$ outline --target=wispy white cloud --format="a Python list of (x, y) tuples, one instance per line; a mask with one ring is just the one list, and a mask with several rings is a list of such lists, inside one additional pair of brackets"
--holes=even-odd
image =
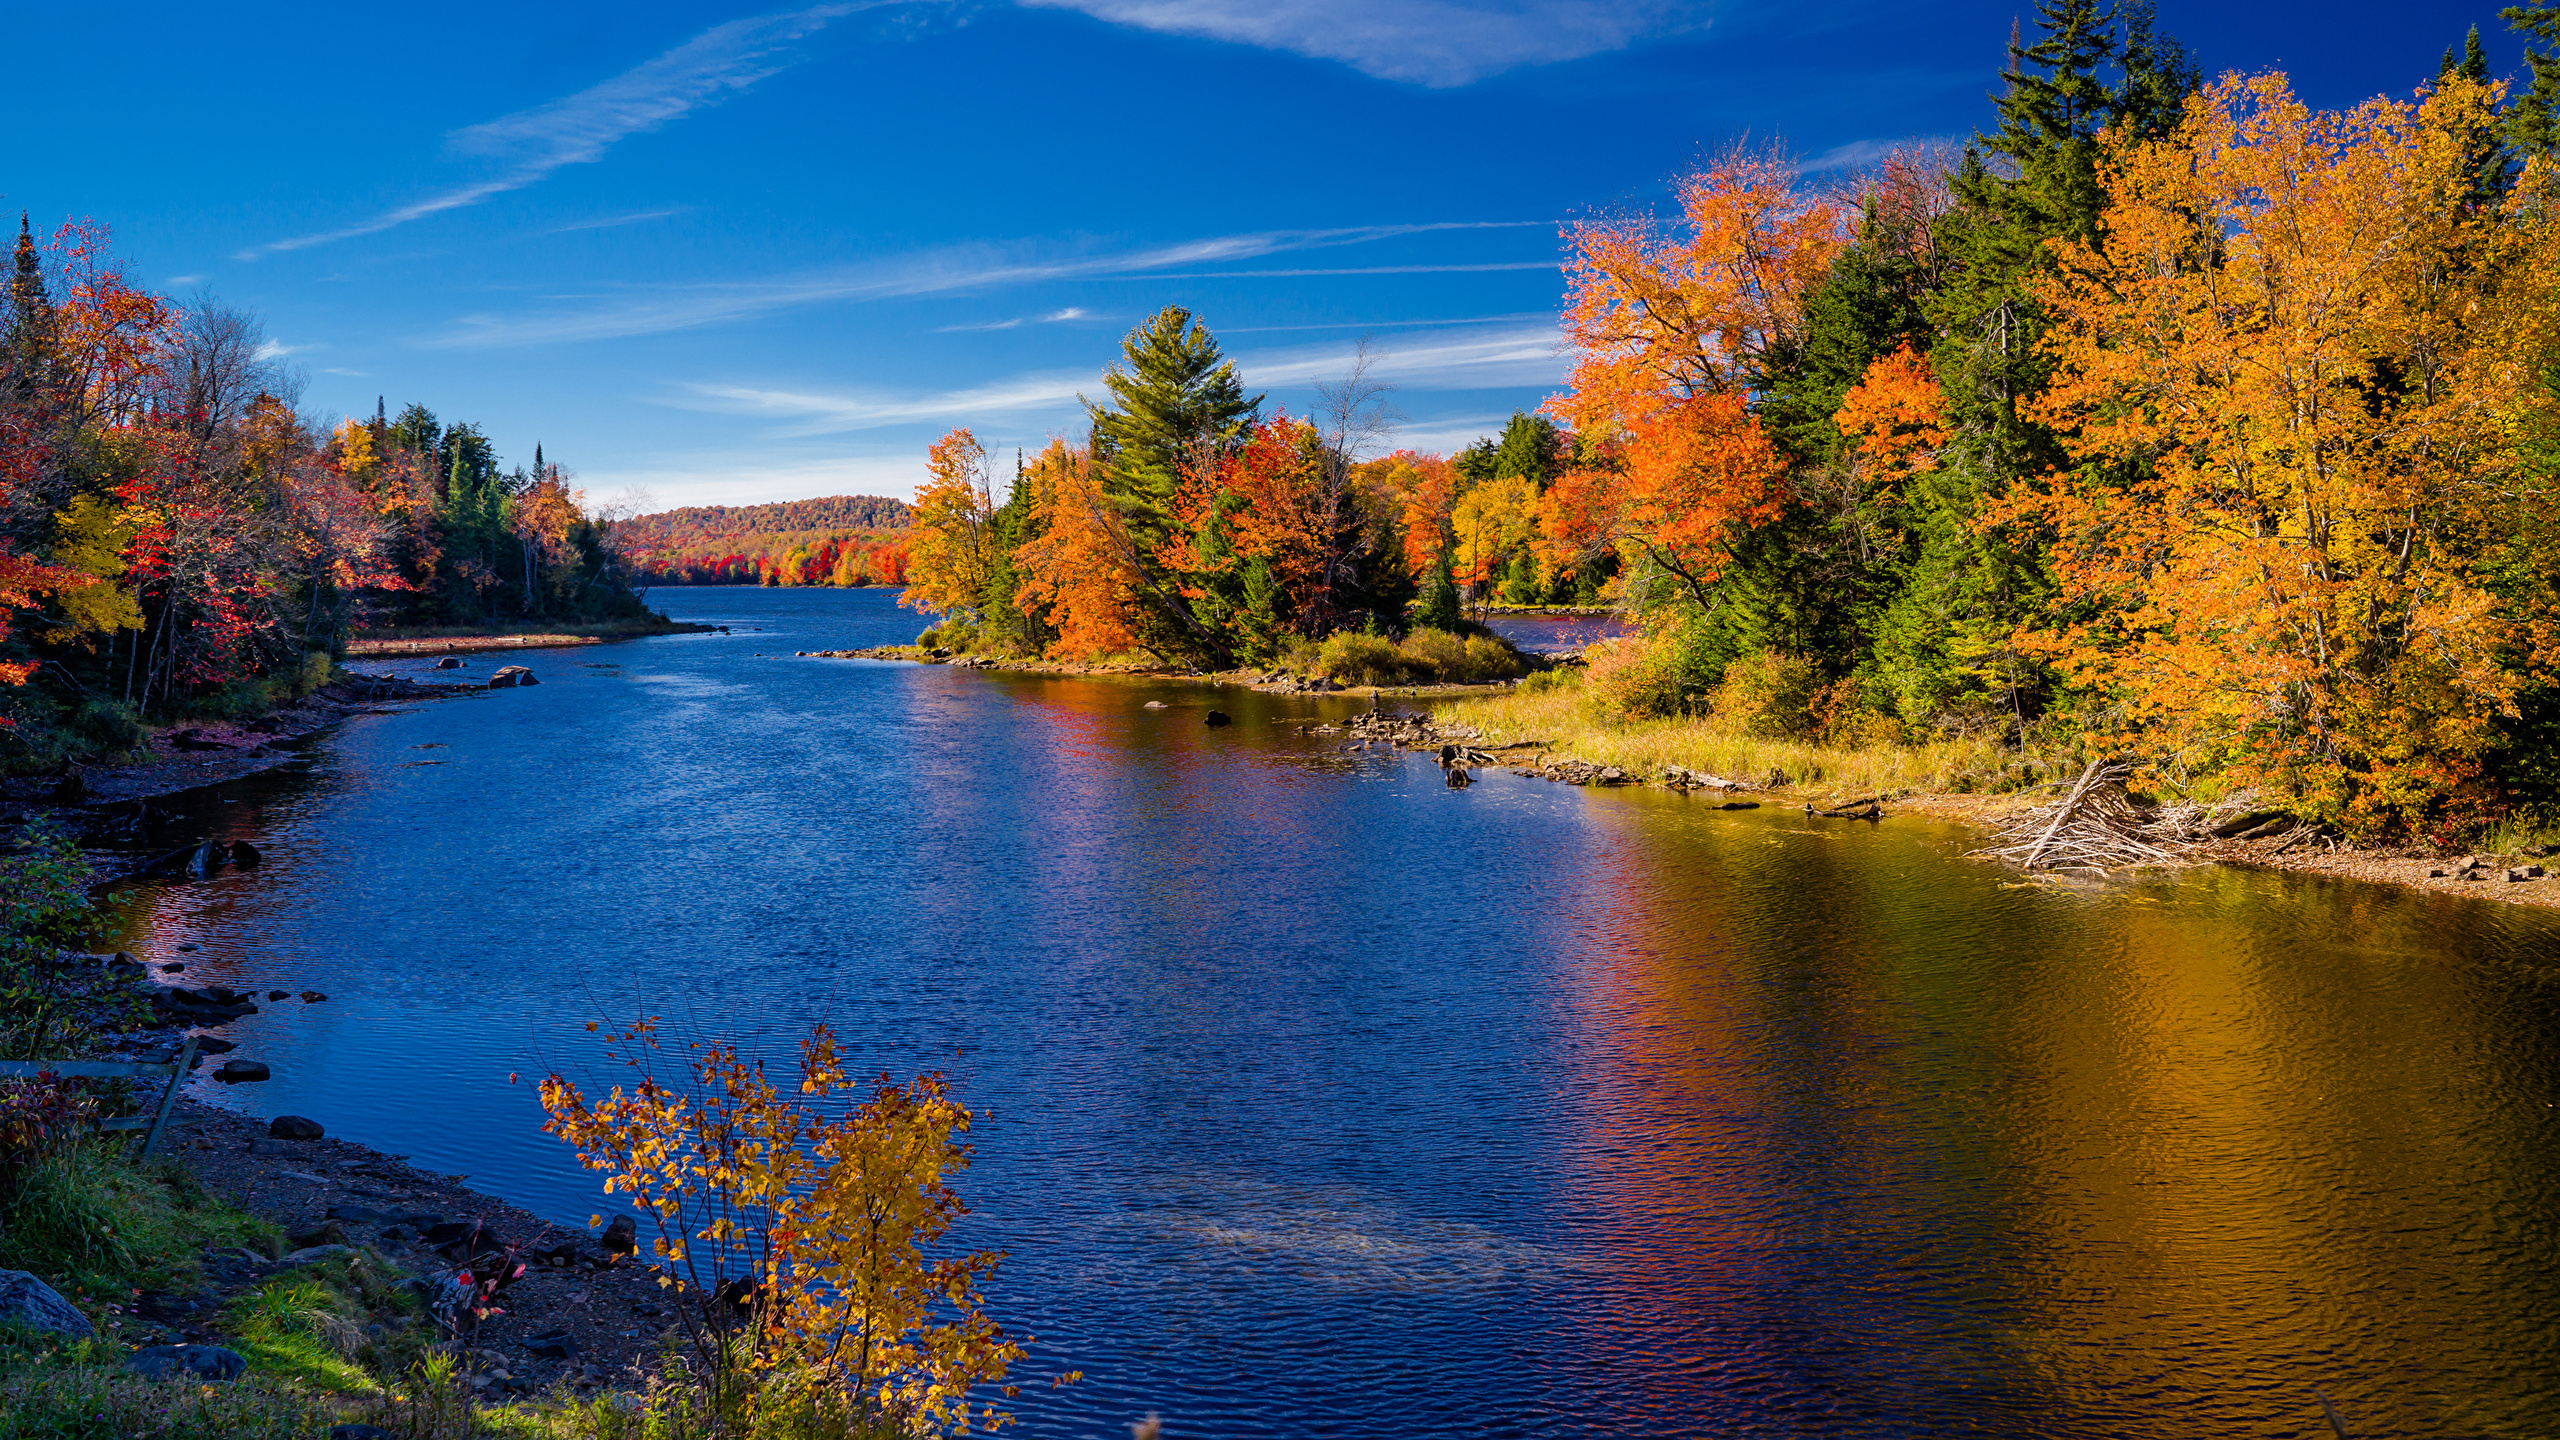
[(1496, 272), (1532, 270), (1561, 270), (1561, 261), (1543, 261), (1453, 264), (1425, 264), (1390, 266), (1240, 270), (1162, 274), (1125, 277), (1142, 279), (1271, 278), (1408, 274)]
[(1801, 163), (1800, 170), (1808, 175), (1841, 170), (1863, 170), (1873, 167), (1899, 151), (1931, 152), (1959, 146), (1963, 143), (1963, 136), (1927, 136), (1896, 139), (1862, 139), (1837, 146)]
[(985, 247), (958, 248), (861, 266), (770, 279), (655, 288), (600, 305), (524, 316), (466, 315), (450, 330), (420, 342), (432, 348), (470, 348), (607, 339), (696, 328), (822, 302), (903, 298), (1043, 282), (1169, 272), (1163, 278), (1189, 273), (1187, 267), (1251, 260), (1275, 254), (1338, 247), (1444, 231), (1516, 228), (1549, 222), (1443, 222), (1251, 233), (1207, 238), (1138, 250), (1042, 258)]
[(188, 286), (202, 283), (207, 277), (200, 275), (187, 275), (170, 277), (167, 283), (173, 286)]
[(370, 372), (337, 367), (323, 367), (321, 373), (333, 375), (352, 377), (363, 377), (368, 376)]
[(264, 361), (280, 359), (295, 354), (328, 348), (322, 344), (287, 345), (269, 338), (252, 353), (255, 360)]
[[(1081, 397), (1102, 393), (1098, 370), (1024, 374), (976, 387), (935, 392), (819, 391), (722, 384), (688, 384), (669, 403), (689, 409), (774, 421), (768, 439), (798, 439), (915, 424), (1026, 422), (1077, 413)], [(1372, 379), (1416, 390), (1475, 390), (1549, 386), (1561, 381), (1565, 368), (1553, 322), (1470, 336), (1371, 342)], [(1337, 378), (1348, 370), (1353, 354), (1338, 343), (1236, 356), (1237, 370), (1251, 390), (1281, 390)]]
[(1343, 62), (1371, 76), (1433, 87), (1461, 86), (1517, 67), (1557, 62), (1619, 49), (1644, 38), (1704, 26), (1707, 6), (1700, 0), (1296, 0), (1021, 0), (1025, 5), (1075, 10), (1112, 23), (1166, 33), (1214, 39)]
[(789, 47), (841, 17), (891, 0), (850, 0), (786, 13), (731, 21), (713, 28), (654, 59), (577, 94), (451, 133), (447, 144), (457, 153), (497, 160), (504, 166), (497, 174), (424, 197), (352, 225), (271, 242), (239, 251), (236, 258), (247, 260), (376, 233), (532, 185), (563, 166), (598, 161), (618, 140), (652, 131), (752, 85), (789, 65)]
[(554, 235), (624, 226), (684, 213), (685, 207), (672, 207), (553, 226), (538, 233), (542, 235)]
[(1531, 311), (1487, 316), (1394, 321), (1326, 322), (1304, 324), (1236, 327), (1219, 327), (1219, 335), (1294, 332), (1317, 330), (1360, 330), (1377, 333), (1411, 329), (1508, 323), (1549, 319), (1552, 312)]
[(1089, 318), (1091, 312), (1079, 307), (1068, 307), (1057, 311), (1039, 316), (1019, 317), (988, 323), (939, 327), (935, 333), (968, 333), (1013, 330), (1027, 324), (1050, 324)]
[[(1392, 338), (1372, 340), (1370, 378), (1399, 387), (1428, 390), (1462, 390), (1544, 386), (1561, 382), (1567, 368), (1554, 322), (1503, 329), (1490, 334), (1400, 341)], [(1337, 344), (1238, 356), (1237, 367), (1249, 389), (1276, 389), (1336, 379), (1348, 371), (1353, 355)]]
[(1096, 372), (1052, 373), (1021, 376), (961, 390), (903, 395), (874, 392), (827, 393), (775, 390), (733, 385), (696, 384), (683, 387), (690, 398), (673, 401), (682, 407), (782, 421), (769, 435), (773, 438), (797, 438), (956, 419), (1069, 411), (1077, 408), (1079, 394), (1099, 388)]

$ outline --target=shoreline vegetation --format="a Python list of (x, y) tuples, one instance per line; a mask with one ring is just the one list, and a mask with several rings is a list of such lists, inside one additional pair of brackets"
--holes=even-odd
[[(2409, 96), (2316, 111), (2276, 72), (2206, 79), (2146, 6), (2055, 0), (2010, 50), (1993, 127), (1961, 148), (1904, 148), (1847, 181), (1803, 172), (1778, 148), (1731, 148), (1671, 182), (1675, 207), (1583, 219), (1566, 227), (1565, 391), (1456, 455), (1385, 452), (1386, 402), (1364, 351), (1301, 417), (1249, 395), (1202, 320), (1169, 306), (1126, 334), (1083, 436), (1057, 438), (999, 488), (977, 434), (960, 427), (932, 448), (913, 509), (906, 604), (937, 617), (918, 644), (967, 664), (1124, 664), (1138, 654), (1170, 673), (1276, 672), (1338, 683), (1516, 679), (1524, 732), (1569, 725), (1576, 747), (1642, 764), (1826, 771), (1870, 788), (1966, 795), (2053, 784), (2066, 759), (2121, 761), (2126, 804), (2205, 814), (2233, 805), (2283, 812), (2310, 844), (2441, 854), (2538, 842), (2560, 813), (2560, 520), (2541, 499), (2560, 467), (2560, 165), (2548, 63), (2518, 92), (2489, 76), (2476, 34)], [(1579, 669), (1408, 664), (1387, 647), (1435, 650), (1490, 606), (1620, 613), (1630, 632), (1589, 647)], [(2529, 33), (2560, 32), (2548, 6), (2509, 15)]]
[(519, 648), (557, 648), (660, 635), (715, 632), (718, 626), (672, 620), (662, 614), (651, 613), (640, 616), (570, 624), (519, 621), (490, 625), (420, 626), (361, 630), (350, 636), (343, 649), (349, 659)]
[(338, 661), (386, 638), (472, 634), (606, 636), (671, 629), (634, 591), (635, 560), (613, 543), (619, 517), (590, 507), (569, 473), (534, 444), (531, 465), (504, 465), (493, 440), (476, 424), (441, 419), (421, 403), (349, 418), (302, 410), (302, 382), (253, 317), (206, 294), (179, 303), (135, 284), (102, 227), (75, 221), (41, 241), (23, 217), (0, 306), (0, 779), (56, 778), (153, 749), (155, 733), (192, 727), (250, 728), (335, 681)]
[[(594, 1103), (555, 1071), (540, 1086), (549, 1132), (635, 1196), (582, 1227), (560, 1227), (394, 1154), (333, 1138), (311, 1117), (255, 1118), (181, 1099), (147, 1166), (124, 1134), (95, 1134), (93, 1121), (150, 1109), (160, 1086), (40, 1074), (0, 1078), (0, 1412), (31, 1433), (199, 1440), (475, 1440), (674, 1440), (753, 1435), (793, 1440), (912, 1440), (1003, 1423), (988, 1404), (1031, 1343), (988, 1318), (975, 1291), (1003, 1256), (945, 1251), (973, 1117), (937, 1075), (852, 1082), (821, 1026), (804, 1046), (801, 1081), (787, 1093), (725, 1045), (669, 1045), (646, 1020), (608, 1036), (603, 1062), (632, 1069)], [(0, 940), (0, 1058), (67, 1052), (111, 1060), (164, 1061), (191, 1032), (197, 1063), (226, 1084), (256, 1084), (292, 1063), (208, 1033), (264, 1004), (326, 1005), (328, 995), (171, 983), (129, 955), (88, 952), (94, 872), (65, 835), (38, 825), (0, 858), (9, 927)], [(715, 1216), (758, 1238), (713, 1243)], [(252, 847), (215, 844), (227, 863), (257, 864)], [(685, 1159), (662, 1171), (648, 1160), (665, 1146)], [(176, 884), (210, 872), (200, 866), (166, 872)]]

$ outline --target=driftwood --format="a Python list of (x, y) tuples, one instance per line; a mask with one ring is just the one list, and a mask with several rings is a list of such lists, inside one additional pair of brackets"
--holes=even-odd
[(2025, 869), (2105, 871), (2149, 864), (2175, 864), (2185, 859), (2187, 851), (2208, 838), (2204, 831), (2205, 811), (2192, 804), (2148, 808), (2135, 803), (2125, 788), (2126, 769), (2111, 760), (2093, 761), (2066, 795), (2052, 804), (2023, 811), (1998, 833), (1998, 842), (1972, 854), (2012, 862)]

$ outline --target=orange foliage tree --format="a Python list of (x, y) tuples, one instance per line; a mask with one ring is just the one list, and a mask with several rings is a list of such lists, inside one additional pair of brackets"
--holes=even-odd
[(1063, 659), (1087, 659), (1138, 647), (1137, 597), (1149, 579), (1136, 561), (1140, 546), (1129, 528), (1125, 513), (1107, 493), (1106, 476), (1087, 451), (1054, 439), (1024, 473), (1033, 488), (1036, 534), (1015, 551), (1014, 562), (1023, 576), (1016, 593), (1017, 603), (1044, 616), (1058, 634), (1050, 653)]
[(2039, 638), (2069, 674), (2119, 707), (2118, 732), (2152, 738), (2179, 764), (2231, 760), (2241, 775), (2296, 786), (2311, 809), (2363, 830), (2413, 822), (2472, 784), (2523, 681), (2550, 673), (2550, 587), (2498, 572), (2542, 522), (2506, 447), (2514, 396), (2549, 398), (2518, 338), (2548, 332), (2554, 258), (2546, 173), (2537, 168), (2505, 210), (2468, 201), (2465, 135), (2488, 118), (2494, 92), (2454, 76), (2414, 104), (2376, 100), (2344, 113), (2310, 111), (2273, 75), (2227, 79), (2196, 99), (2170, 142), (2108, 150), (2103, 249), (2062, 243), (2058, 273), (2044, 286), (2056, 378), (2036, 412), (2065, 435), (2075, 468), (2015, 500), (2009, 511), (2049, 529), (2054, 572), (2086, 620)]
[(1680, 221), (1672, 226), (1644, 217), (1585, 223), (1567, 232), (1574, 251), (1564, 327), (1576, 354), (1569, 390), (1548, 407), (1577, 431), (1600, 440), (1609, 466), (1570, 468), (1547, 492), (1539, 508), (1540, 545), (1551, 565), (1569, 568), (1609, 545), (1677, 580), (1708, 610), (1740, 535), (1778, 516), (1787, 500), (1785, 458), (1752, 411), (1754, 387), (1800, 345), (1804, 301), (1844, 243), (1849, 213), (1834, 201), (1801, 193), (1791, 168), (1775, 158), (1734, 151), (1679, 183)]

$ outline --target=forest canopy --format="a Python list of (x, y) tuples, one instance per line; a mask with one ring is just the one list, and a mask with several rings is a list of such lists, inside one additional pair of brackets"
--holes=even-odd
[(2002, 74), (1991, 126), (1961, 148), (1910, 146), (1845, 182), (1801, 174), (1778, 147), (1734, 147), (1670, 181), (1671, 206), (1588, 215), (1565, 229), (1567, 388), (1502, 433), (1449, 457), (1384, 448), (1379, 391), (1359, 363), (1303, 417), (1249, 395), (1202, 321), (1172, 306), (1128, 334), (1083, 435), (1058, 438), (999, 487), (975, 433), (957, 429), (934, 448), (915, 506), (908, 602), (947, 617), (936, 638), (1014, 654), (1082, 659), (1126, 650), (1203, 668), (1306, 658), (1315, 642), (1462, 627), (1468, 605), (1606, 602), (1640, 629), (1591, 653), (1589, 704), (1621, 719), (1702, 713), (1738, 681), (1790, 690), (1789, 723), (1844, 744), (1969, 736), (2127, 756), (2172, 788), (2255, 786), (2352, 833), (2440, 834), (2560, 802), (2551, 482), (2560, 450), (2560, 279), (2550, 109), (2560, 90), (2560, 5), (2503, 12), (2532, 41), (2521, 87), (2490, 78), (2476, 31), (2405, 97), (2322, 112), (2275, 74), (2205, 77), (2144, 4), (2045, 0)]

